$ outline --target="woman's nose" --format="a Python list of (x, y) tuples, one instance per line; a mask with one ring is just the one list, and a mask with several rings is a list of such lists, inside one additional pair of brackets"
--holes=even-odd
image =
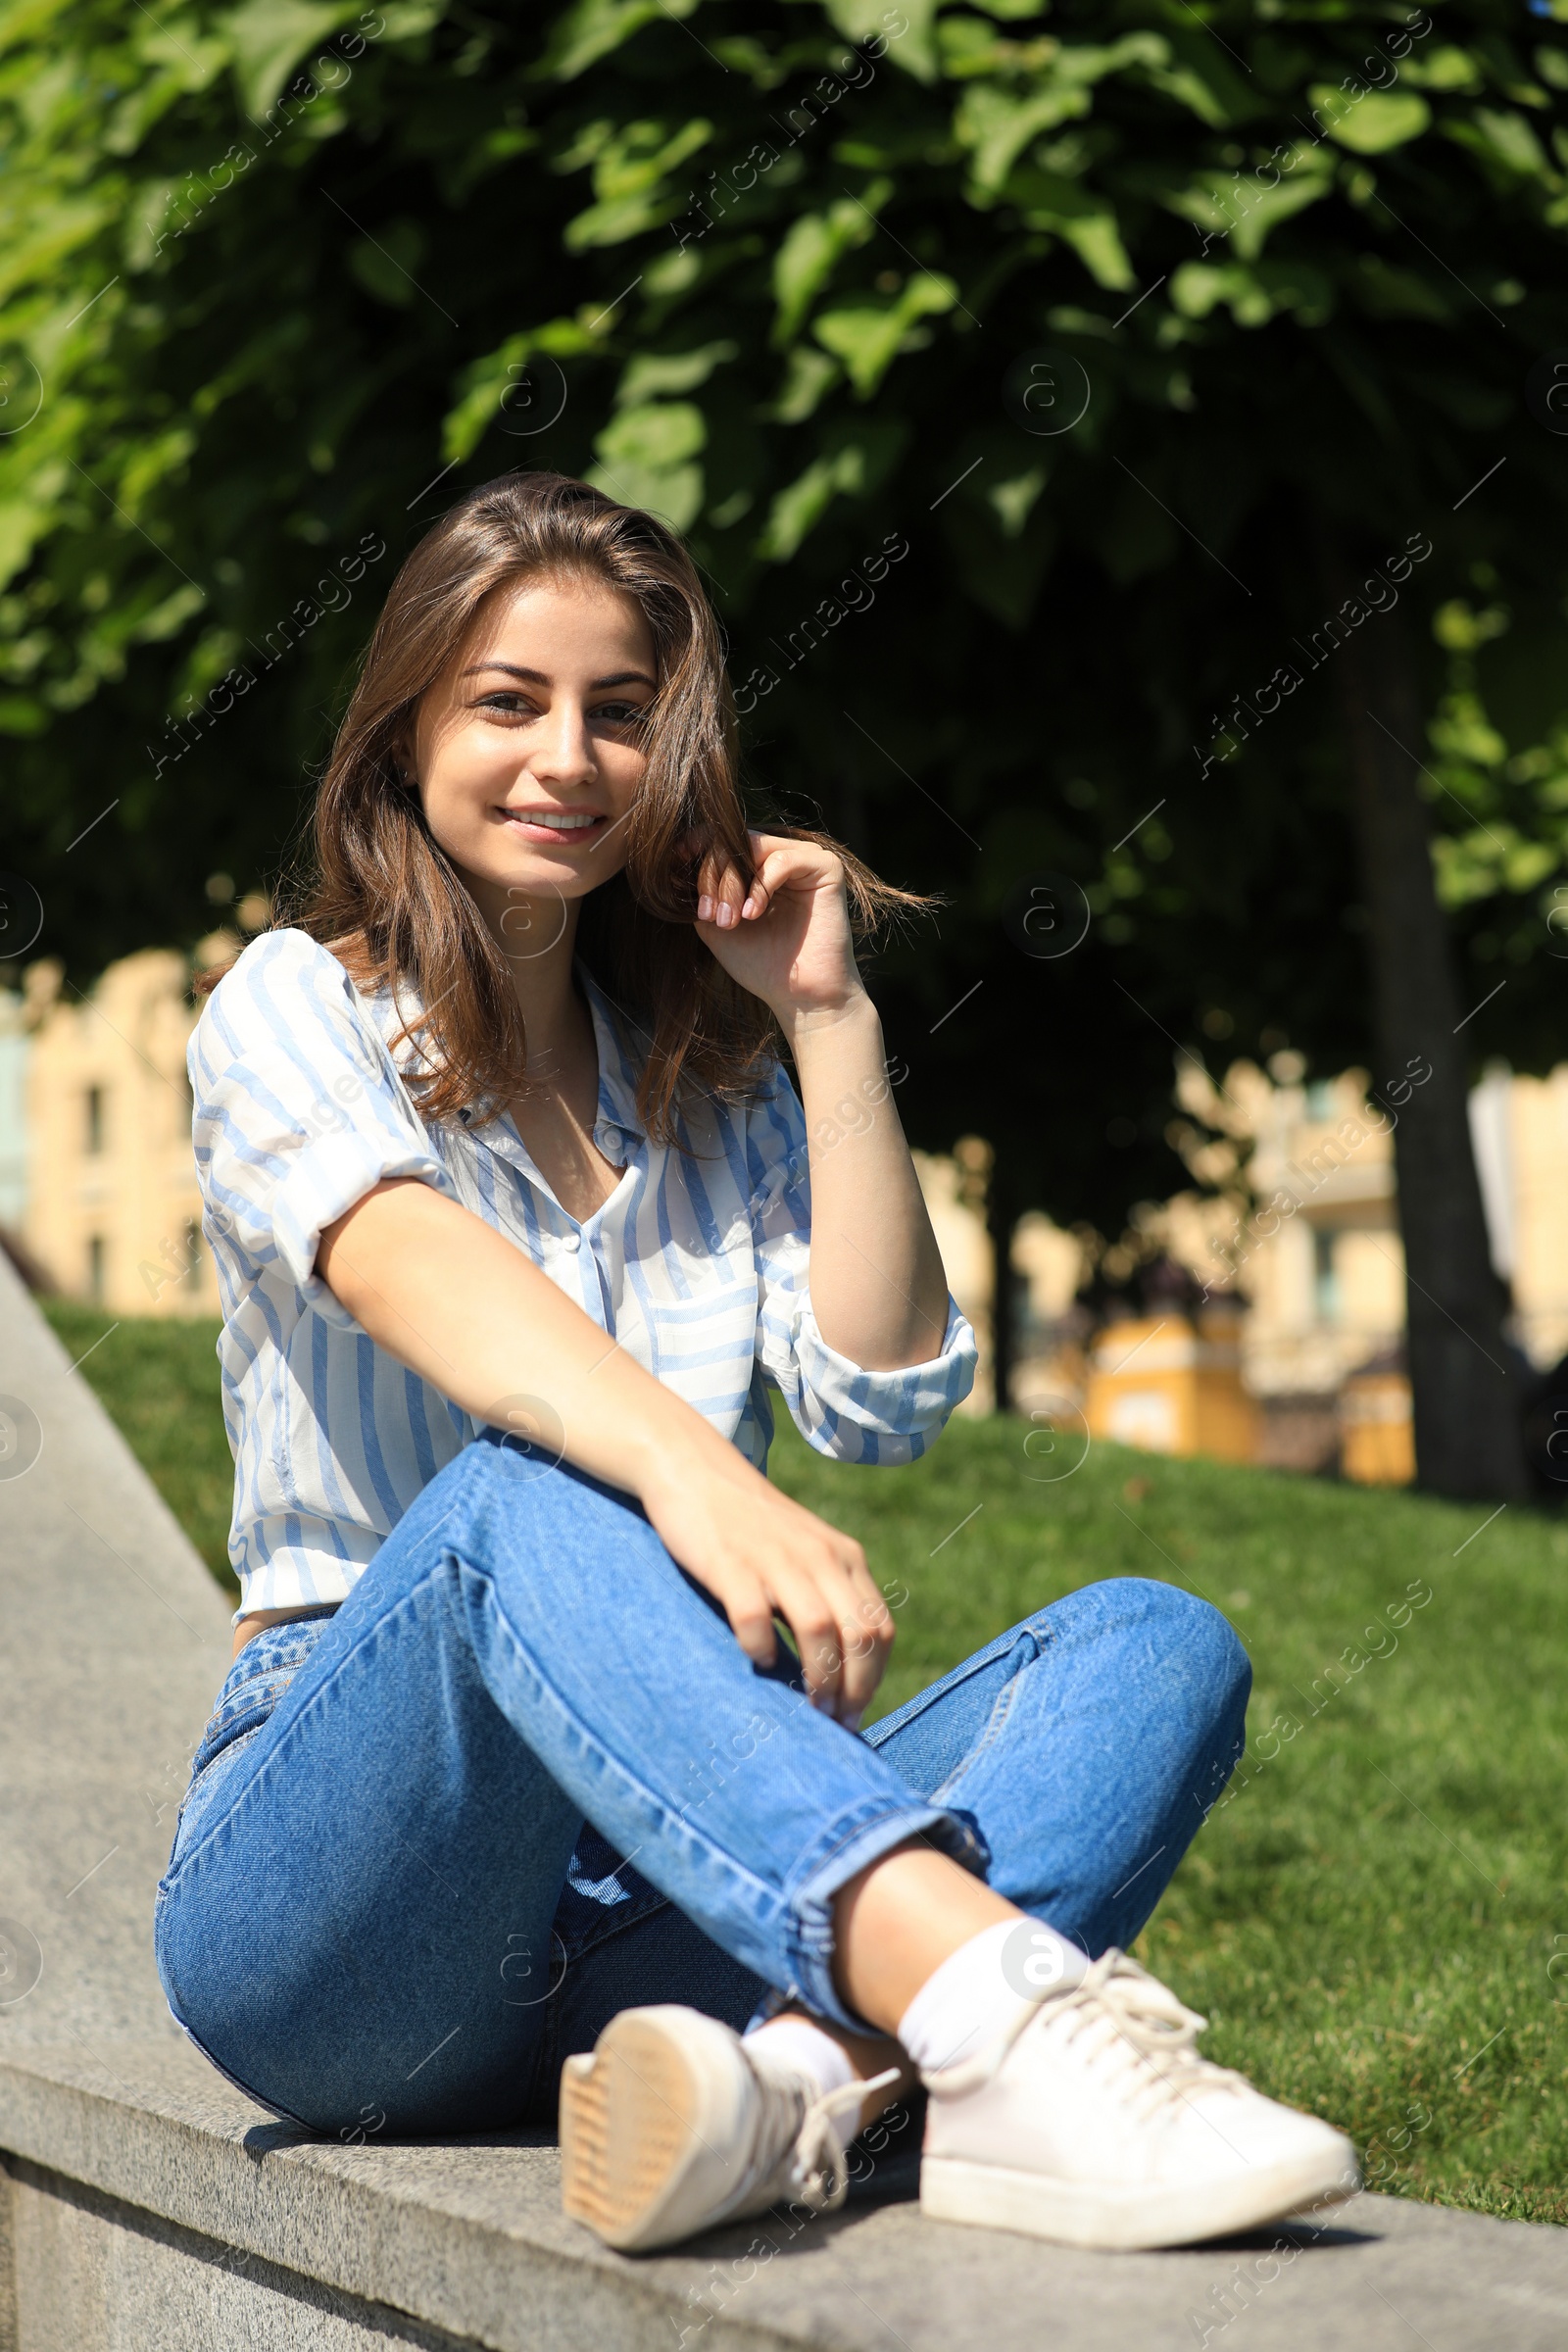
[(535, 735), (530, 762), (536, 774), (564, 782), (584, 782), (598, 773), (592, 739), (582, 708), (564, 698), (554, 703)]

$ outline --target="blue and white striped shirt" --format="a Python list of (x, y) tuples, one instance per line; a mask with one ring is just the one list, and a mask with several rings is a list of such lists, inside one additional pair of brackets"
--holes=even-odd
[(777, 1388), (802, 1434), (819, 1452), (855, 1462), (905, 1462), (919, 1455), (972, 1385), (977, 1350), (971, 1329), (951, 1300), (941, 1356), (906, 1370), (863, 1371), (828, 1346), (816, 1328), (808, 1289), (810, 1186), (801, 1102), (782, 1067), (749, 1106), (705, 1100), (683, 1119), (686, 1152), (650, 1143), (636, 1109), (637, 1064), (617, 1011), (579, 964), (597, 1041), (600, 1080), (595, 1145), (624, 1175), (612, 1197), (581, 1226), (560, 1206), (507, 1115), (485, 1124), (424, 1122), (406, 1085), (418, 1047), (390, 1047), (414, 1006), (357, 991), (336, 958), (299, 930), (278, 930), (254, 941), (211, 997), (188, 1047), (197, 1165), (225, 1321), (219, 1346), (225, 1422), (237, 1468), (229, 1548), (246, 1611), (341, 1600), (423, 1486), (476, 1435), (473, 1419), (371, 1343), (314, 1271), (320, 1233), (386, 1177), (422, 1178), (513, 1241), (612, 1339), (764, 1468), (774, 1424), (765, 1386)]

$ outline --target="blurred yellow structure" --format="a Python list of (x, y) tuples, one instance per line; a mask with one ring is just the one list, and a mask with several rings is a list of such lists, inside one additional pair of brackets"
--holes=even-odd
[(1218, 1460), (1250, 1461), (1257, 1457), (1257, 1408), (1241, 1382), (1241, 1315), (1228, 1308), (1203, 1315), (1197, 1327), (1182, 1314), (1113, 1322), (1094, 1343), (1084, 1410), (1091, 1435), (1152, 1451), (1177, 1455), (1202, 1454)]
[(191, 1096), (184, 1065), (186, 1042), (197, 1015), (189, 997), (189, 962), (176, 952), (152, 949), (112, 964), (90, 996), (67, 1000), (58, 964), (34, 964), (26, 975), (32, 1045), (26, 1073), (27, 1191), (22, 1236), (35, 1258), (61, 1288), (118, 1314), (198, 1315), (218, 1312), (216, 1273), (200, 1236), (201, 1210), (191, 1145)]
[(992, 1158), (991, 1147), (976, 1137), (959, 1140), (952, 1156), (915, 1151), (911, 1154), (952, 1296), (976, 1332), (979, 1357), (973, 1390), (957, 1410), (968, 1417), (982, 1417), (995, 1411), (993, 1318), (995, 1257), (983, 1211), (985, 1182)]
[(1341, 1467), (1348, 1480), (1370, 1485), (1405, 1485), (1416, 1476), (1410, 1384), (1401, 1369), (1375, 1359), (1346, 1382), (1340, 1395)]

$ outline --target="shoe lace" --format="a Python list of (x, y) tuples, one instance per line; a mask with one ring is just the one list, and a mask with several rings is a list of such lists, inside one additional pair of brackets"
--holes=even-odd
[(779, 2195), (806, 2205), (813, 2212), (835, 2212), (847, 2199), (849, 2178), (847, 2156), (831, 2121), (836, 2115), (857, 2108), (870, 2092), (893, 2085), (900, 2079), (897, 2067), (867, 2081), (858, 2080), (806, 2102), (794, 2140), (772, 2176), (780, 2184)]
[(1022, 2009), (996, 2042), (974, 2060), (922, 2078), (934, 2097), (959, 2097), (991, 2081), (1014, 2043), (1046, 2012), (1062, 2021), (1071, 2039), (1089, 2041), (1088, 2055), (1119, 2079), (1120, 2091), (1143, 2116), (1201, 2090), (1247, 2089), (1245, 2078), (1202, 2057), (1195, 2046), (1208, 2020), (1186, 2007), (1174, 1993), (1113, 1946), (1090, 1965), (1077, 1984), (1047, 1989), (1031, 2007)]

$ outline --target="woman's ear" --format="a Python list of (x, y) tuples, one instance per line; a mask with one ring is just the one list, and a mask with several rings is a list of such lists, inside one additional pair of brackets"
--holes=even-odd
[(389, 759), (392, 777), (398, 787), (417, 797), (418, 782), (412, 722), (406, 720), (391, 740)]

